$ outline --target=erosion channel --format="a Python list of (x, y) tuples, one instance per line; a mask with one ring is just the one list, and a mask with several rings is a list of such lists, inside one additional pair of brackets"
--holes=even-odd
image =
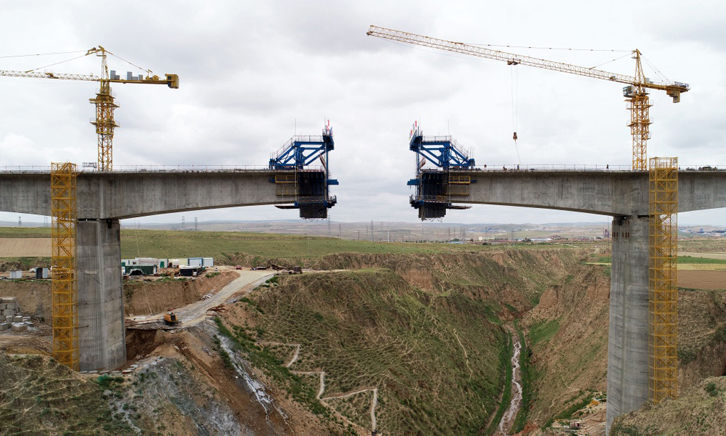
[(509, 435), (522, 403), (523, 395), (523, 390), (521, 382), (520, 357), (522, 346), (517, 333), (510, 325), (506, 325), (507, 329), (510, 333), (510, 337), (514, 340), (513, 351), (511, 358), (512, 373), (511, 384), (511, 400), (508, 408), (504, 414), (499, 424), (497, 436), (504, 436)]

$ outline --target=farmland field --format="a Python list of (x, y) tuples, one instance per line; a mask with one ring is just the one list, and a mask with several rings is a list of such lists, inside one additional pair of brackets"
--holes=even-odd
[(706, 271), (702, 270), (698, 271), (679, 270), (678, 275), (678, 286), (682, 288), (693, 289), (716, 290), (726, 290), (726, 271)]

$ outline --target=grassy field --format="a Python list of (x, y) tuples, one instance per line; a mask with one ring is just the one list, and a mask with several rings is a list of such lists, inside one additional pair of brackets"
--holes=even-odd
[[(726, 258), (720, 256), (716, 254), (706, 254), (688, 253), (689, 255), (678, 256), (678, 265), (722, 265), (726, 264)], [(612, 256), (592, 255), (589, 263), (598, 264), (612, 264)]]
[(0, 238), (51, 238), (51, 227), (0, 227)]
[[(391, 253), (405, 254), (474, 251), (483, 251), (503, 247), (490, 245), (431, 243), (391, 243), (349, 240), (334, 238), (291, 235), (233, 232), (204, 232), (141, 230), (123, 229), (121, 232), (122, 258), (145, 257), (169, 258), (201, 256), (222, 259), (228, 257), (230, 253), (238, 253), (265, 258), (286, 258), (319, 257), (336, 253), (386, 254)], [(1, 227), (0, 238), (51, 238), (51, 228), (25, 228)], [(551, 244), (518, 244), (505, 246), (509, 248), (553, 248)]]
[(532, 325), (529, 332), (528, 341), (531, 348), (538, 344), (538, 343), (548, 341), (558, 333), (560, 326), (558, 320), (554, 320), (547, 322), (542, 322)]
[[(233, 253), (238, 253), (265, 258), (315, 258), (337, 253), (382, 254), (416, 254), (450, 252), (455, 253), (484, 251), (504, 248), (499, 246), (471, 244), (421, 243), (395, 243), (360, 241), (323, 237), (311, 237), (291, 235), (227, 232), (152, 231), (148, 230), (122, 230), (122, 257), (133, 257), (142, 256), (161, 257), (208, 256), (223, 259)], [(505, 248), (526, 249), (552, 249), (552, 244), (515, 244)]]

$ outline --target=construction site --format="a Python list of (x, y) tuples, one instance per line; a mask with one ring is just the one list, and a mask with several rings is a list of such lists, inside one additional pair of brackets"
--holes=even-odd
[[(330, 153), (337, 148), (330, 120), (325, 118), (320, 136), (296, 133), (258, 167), (113, 168), (117, 102), (111, 85), (155, 84), (183, 90), (178, 74), (129, 73), (123, 78), (108, 66), (109, 57), (135, 66), (98, 45), (78, 57), (98, 57), (101, 76), (0, 69), (0, 77), (99, 83), (94, 104), (97, 162), (51, 162), (49, 166), (0, 170), (0, 212), (50, 217), (50, 228), (0, 227), (0, 270), (9, 274), (0, 281), (0, 410), (1, 434), (86, 434), (96, 428), (107, 434), (293, 434), (309, 435), (528, 434), (662, 434), (677, 425), (681, 434), (726, 434), (717, 416), (724, 411), (726, 363), (726, 242), (679, 231), (678, 214), (726, 207), (726, 168), (709, 165), (683, 169), (677, 156), (653, 157), (647, 146), (651, 138), (650, 93), (665, 94), (675, 104), (692, 89), (688, 83), (647, 78), (640, 49), (632, 50), (633, 76), (371, 25), (366, 36), (457, 56), (453, 63), (473, 56), (512, 69), (532, 68), (614, 83), (627, 105), (631, 141), (627, 165), (556, 165), (520, 163), (516, 122), (512, 137), (518, 160), (512, 165), (485, 164), (451, 135), (425, 135), (419, 119), (409, 128), (408, 145), (415, 158), (414, 176), (405, 185), (413, 191), (407, 201), (421, 221), (444, 220), (448, 213), (473, 214), (480, 204), (589, 214), (610, 220), (601, 238), (560, 244), (557, 238), (502, 245), (471, 239), (470, 244), (424, 242), (408, 243), (374, 238), (371, 220), (369, 241), (333, 237), (329, 221), (342, 173), (333, 179)], [(252, 233), (123, 229), (120, 222), (166, 214), (255, 206), (297, 211), (302, 220), (328, 220), (328, 238)], [(700, 408), (678, 422), (689, 401)], [(651, 418), (651, 410), (661, 410), (662, 420)], [(632, 417), (641, 412), (644, 428)]]

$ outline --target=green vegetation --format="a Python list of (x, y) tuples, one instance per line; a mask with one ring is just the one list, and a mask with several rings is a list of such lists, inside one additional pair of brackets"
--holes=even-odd
[(532, 325), (529, 330), (529, 339), (530, 347), (533, 347), (539, 343), (548, 341), (558, 333), (559, 329), (559, 321), (557, 319), (547, 322), (543, 321)]
[(103, 375), (96, 378), (96, 383), (103, 389), (113, 389), (124, 383), (124, 377), (112, 377), (107, 375)]
[(678, 264), (726, 264), (726, 259), (715, 259), (700, 257), (682, 256), (678, 256)]
[(0, 238), (50, 238), (52, 229), (49, 227), (0, 227)]
[(719, 391), (715, 383), (711, 382), (706, 385), (705, 390), (711, 397), (716, 397), (719, 393)]
[(684, 365), (693, 362), (698, 356), (696, 350), (687, 349), (681, 346), (677, 350), (677, 356), (680, 363)]

